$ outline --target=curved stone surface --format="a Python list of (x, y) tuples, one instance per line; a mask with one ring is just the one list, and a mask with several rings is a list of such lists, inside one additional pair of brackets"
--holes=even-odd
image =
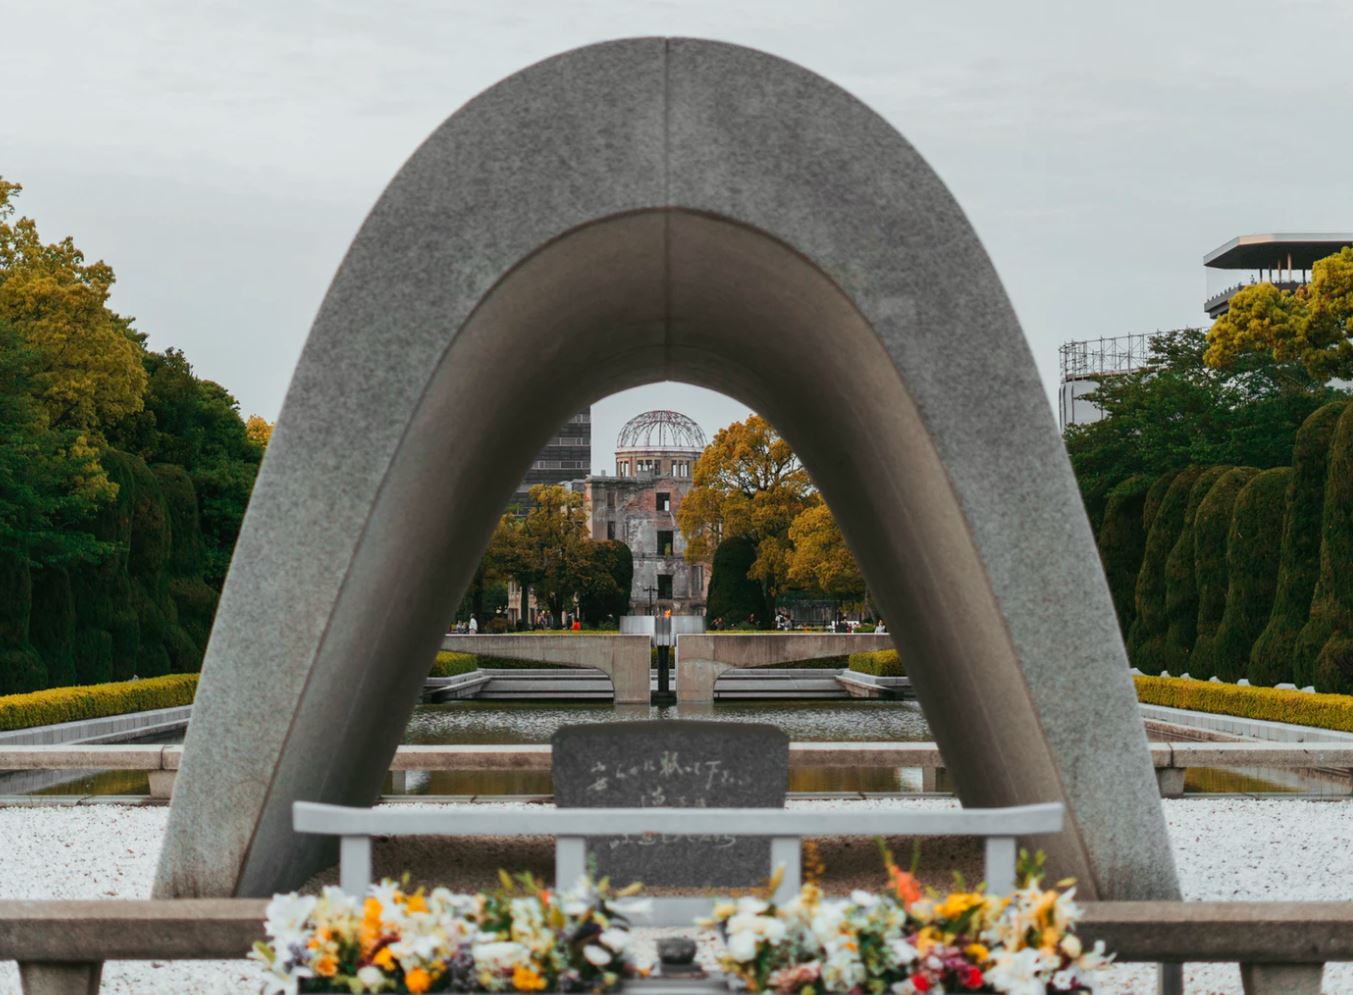
[(1178, 893), (1149, 755), (1108, 593), (1077, 490), (1028, 348), (990, 262), (956, 203), (914, 149), (870, 109), (818, 76), (761, 52), (693, 39), (636, 39), (596, 45), (545, 61), (499, 83), (448, 118), (393, 179), (351, 246), (312, 328), (262, 467), (217, 613), (158, 876), (159, 895), (260, 895), (301, 882), (328, 855), (318, 839), (292, 833), (290, 807), (296, 798), (355, 805), (374, 801), (445, 625), (509, 494), (554, 427), (584, 403), (644, 382), (677, 378), (726, 392), (766, 415), (795, 447), (839, 517), (898, 645), (965, 805), (1065, 801), (1069, 828), (1041, 844), (1058, 872), (1078, 875), (1085, 897), (1172, 897)]

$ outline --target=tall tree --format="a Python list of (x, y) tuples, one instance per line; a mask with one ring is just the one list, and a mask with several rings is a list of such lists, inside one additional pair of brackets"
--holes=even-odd
[(1227, 312), (1216, 319), (1208, 334), (1207, 363), (1216, 368), (1228, 367), (1247, 354), (1266, 353), (1279, 362), (1297, 361), (1303, 364), (1310, 376), (1322, 382), (1334, 377), (1349, 379), (1353, 374), (1353, 247), (1347, 247), (1313, 264), (1311, 283), (1295, 290), (1283, 290), (1266, 281), (1240, 289), (1230, 300)]
[(1266, 468), (1288, 464), (1298, 428), (1318, 406), (1340, 395), (1313, 378), (1300, 362), (1260, 352), (1239, 353), (1229, 365), (1217, 369), (1203, 361), (1208, 347), (1205, 333), (1193, 328), (1157, 336), (1152, 343), (1149, 365), (1136, 372), (1106, 377), (1089, 397), (1105, 414), (1100, 421), (1069, 426), (1064, 437), (1091, 521), (1098, 528), (1110, 489), (1133, 475), (1143, 473), (1153, 477), (1190, 465), (1232, 464)]
[(547, 605), (557, 624), (561, 622), (563, 611), (583, 585), (594, 567), (592, 545), (582, 496), (563, 486), (538, 484), (530, 488), (531, 507), (525, 516), (504, 515), (491, 540), (488, 556), (488, 571), (513, 578), (521, 590), (521, 617), (526, 619), (529, 590), (535, 588), (538, 602)]
[(14, 198), (22, 187), (0, 178), (0, 318), (6, 319), (26, 344), (38, 353), (41, 365), (34, 378), (37, 395), (45, 406), (52, 428), (77, 430), (91, 447), (101, 442), (101, 427), (140, 410), (146, 383), (139, 343), (130, 328), (131, 321), (106, 307), (115, 274), (104, 262), (88, 263), (69, 236), (56, 244), (43, 242), (32, 219), (15, 216)]
[(817, 591), (832, 599), (862, 600), (867, 592), (864, 578), (829, 508), (819, 495), (815, 495), (809, 506), (796, 517), (788, 532), (794, 547), (788, 577), (790, 583)]
[(39, 399), (37, 380), (41, 365), (41, 354), (0, 318), (0, 555), (28, 566), (55, 565), (70, 561), (96, 559), (108, 551), (108, 546), (93, 537), (89, 519), (101, 503), (111, 497), (114, 490), (78, 430), (51, 428), (48, 412)]
[(793, 549), (789, 531), (796, 517), (809, 505), (813, 491), (811, 480), (788, 444), (765, 419), (753, 414), (746, 420), (722, 428), (695, 463), (692, 488), (680, 505), (677, 520), (686, 539), (686, 557), (691, 560), (708, 559), (722, 540), (743, 537), (755, 545), (757, 553), (748, 574), (761, 584), (769, 613), (773, 615), (778, 592), (788, 579)]

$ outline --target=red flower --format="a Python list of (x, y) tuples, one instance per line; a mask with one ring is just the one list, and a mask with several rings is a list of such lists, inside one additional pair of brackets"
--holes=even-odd
[(961, 983), (966, 987), (970, 989), (977, 989), (981, 987), (985, 981), (982, 973), (977, 967), (969, 965), (962, 970), (961, 979)]
[(918, 992), (925, 992), (930, 990), (931, 984), (928, 978), (924, 975), (917, 974), (910, 979), (914, 989)]

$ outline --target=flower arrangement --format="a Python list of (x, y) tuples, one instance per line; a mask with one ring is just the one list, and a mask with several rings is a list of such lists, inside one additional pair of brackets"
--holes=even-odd
[(882, 895), (857, 890), (846, 900), (827, 899), (815, 884), (806, 884), (798, 896), (781, 907), (755, 896), (717, 903), (710, 921), (725, 939), (721, 968), (749, 992), (775, 992), (781, 995), (959, 993), (1004, 993), (1008, 995), (1044, 995), (1093, 992), (1093, 974), (1111, 961), (1100, 942), (1087, 952), (1073, 931), (1081, 912), (1074, 903), (1074, 890), (1043, 889), (1041, 859), (1026, 862), (1021, 887), (1007, 897), (962, 888), (947, 894), (923, 891), (913, 875), (898, 868), (884, 850), (890, 886)]
[(268, 906), (265, 927), (269, 942), (258, 942), (249, 957), (262, 966), (264, 995), (295, 995), (299, 992), (539, 992), (603, 993), (618, 990), (626, 976), (637, 972), (627, 954), (629, 935), (625, 911), (636, 911), (625, 892), (612, 894), (606, 882), (580, 881), (576, 888), (560, 896), (523, 874), (514, 880), (502, 873), (502, 888), (491, 893), (455, 894), (444, 888), (409, 891), (406, 884), (384, 880), (359, 899), (330, 886), (318, 896), (276, 895)]

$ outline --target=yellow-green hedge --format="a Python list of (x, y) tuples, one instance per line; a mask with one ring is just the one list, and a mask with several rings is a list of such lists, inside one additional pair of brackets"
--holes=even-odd
[(141, 680), (58, 688), (0, 697), (0, 730), (14, 730), (64, 722), (118, 715), (132, 712), (188, 705), (193, 701), (198, 680), (198, 674), (179, 674)]
[(1353, 733), (1353, 695), (1309, 693), (1293, 690), (1243, 686), (1181, 678), (1169, 678), (1134, 675), (1138, 698), (1143, 703), (1205, 712), (1304, 725)]
[(853, 653), (849, 655), (849, 669), (855, 671), (882, 677), (898, 677), (905, 676), (905, 670), (896, 650), (882, 650), (878, 651)]

